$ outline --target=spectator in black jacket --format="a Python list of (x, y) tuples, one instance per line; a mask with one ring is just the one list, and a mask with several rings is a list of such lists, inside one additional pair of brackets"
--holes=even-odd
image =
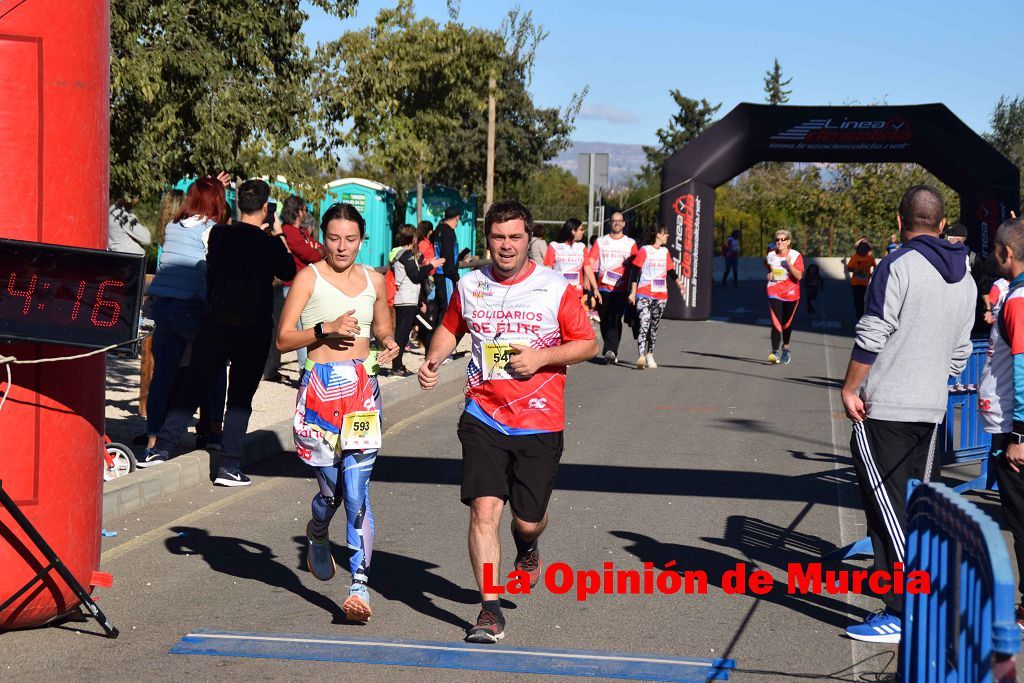
[(183, 383), (177, 387), (155, 447), (146, 451), (139, 465), (146, 466), (167, 460), (185, 431), (202, 397), (206, 396), (213, 373), (230, 361), (227, 407), (223, 428), (223, 449), (214, 484), (225, 486), (247, 486), (251, 481), (240, 469), (243, 442), (251, 412), (252, 397), (256, 392), (273, 335), (273, 278), (289, 281), (295, 276), (295, 262), (287, 249), (279, 220), (272, 226), (264, 226), (268, 211), (269, 186), (263, 180), (250, 180), (242, 184), (237, 193), (239, 221), (230, 225), (218, 224), (210, 230), (207, 260), (207, 307), (192, 349), (191, 361)]
[(455, 286), (459, 280), (458, 263), (458, 246), (455, 229), (459, 222), (462, 211), (458, 206), (448, 206), (445, 211), (444, 218), (438, 225), (434, 232), (435, 256), (444, 260), (444, 266), (438, 268), (434, 275), (435, 289), (435, 299), (437, 307), (434, 329), (438, 327), (443, 319), (447, 309), (449, 300), (455, 290)]

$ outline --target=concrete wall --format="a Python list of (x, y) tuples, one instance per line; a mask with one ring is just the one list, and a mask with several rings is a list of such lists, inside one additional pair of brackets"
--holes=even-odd
[[(838, 257), (805, 257), (805, 267), (815, 262), (821, 270), (823, 278), (839, 280), (845, 280), (843, 263), (846, 258)], [(766, 272), (763, 262), (763, 258), (757, 257), (743, 257), (738, 260), (739, 280), (755, 280), (764, 281), (766, 277)], [(720, 282), (725, 269), (724, 258), (714, 256), (712, 269), (714, 280)]]

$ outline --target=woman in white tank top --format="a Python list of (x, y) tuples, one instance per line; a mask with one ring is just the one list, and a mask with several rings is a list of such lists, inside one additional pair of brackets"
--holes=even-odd
[[(342, 608), (350, 621), (366, 621), (371, 614), (367, 584), (374, 532), (369, 499), (369, 479), (381, 440), (381, 401), (375, 373), (364, 363), (369, 356), (371, 332), (383, 350), (378, 353), (378, 362), (390, 362), (398, 353), (387, 303), (384, 276), (354, 262), (365, 234), (365, 220), (351, 204), (335, 204), (326, 211), (321, 221), (326, 251), (325, 260), (302, 269), (295, 277), (282, 311), (276, 343), (281, 352), (307, 347), (308, 356), (301, 379), (293, 425), (297, 456), (315, 469), (320, 490), (312, 500), (312, 517), (306, 528), (308, 570), (321, 581), (332, 578), (336, 569), (328, 541), (328, 526), (336, 510), (344, 503), (347, 521), (346, 544), (355, 551), (350, 559), (351, 587)], [(303, 329), (295, 329), (300, 317)]]

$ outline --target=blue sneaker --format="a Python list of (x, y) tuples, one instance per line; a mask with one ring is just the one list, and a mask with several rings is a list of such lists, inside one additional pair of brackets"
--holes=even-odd
[(307, 566), (311, 574), (316, 578), (322, 581), (327, 581), (335, 575), (336, 569), (336, 564), (331, 552), (329, 542), (326, 535), (321, 539), (316, 538), (313, 531), (313, 520), (309, 520), (306, 530), (307, 538)]
[(783, 364), (789, 364), (791, 361), (791, 354), (789, 349), (783, 349), (779, 358), (779, 362)]
[(137, 468), (144, 468), (165, 462), (169, 459), (169, 453), (166, 451), (158, 450), (154, 447), (152, 448), (146, 448), (142, 456), (137, 459)]
[(867, 617), (863, 623), (854, 625), (846, 629), (847, 635), (851, 638), (859, 641), (897, 644), (901, 641), (902, 623), (900, 617), (885, 610), (880, 610)]

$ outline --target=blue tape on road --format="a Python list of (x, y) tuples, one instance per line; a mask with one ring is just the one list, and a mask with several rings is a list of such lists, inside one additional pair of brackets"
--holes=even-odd
[(728, 679), (728, 672), (736, 667), (733, 659), (709, 659), (594, 651), (504, 647), (500, 645), (484, 646), (471, 644), (358, 637), (198, 630), (185, 636), (170, 650), (170, 654), (187, 654), (415, 666), (434, 668), (459, 669), (680, 682), (685, 683)]

